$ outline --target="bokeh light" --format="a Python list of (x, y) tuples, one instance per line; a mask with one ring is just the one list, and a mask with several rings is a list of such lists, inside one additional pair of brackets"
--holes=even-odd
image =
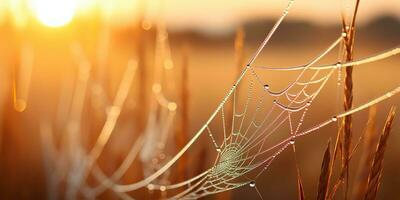
[(63, 26), (69, 23), (73, 18), (75, 13), (76, 7), (76, 0), (31, 0), (30, 5), (37, 19), (43, 24), (50, 27), (58, 27)]

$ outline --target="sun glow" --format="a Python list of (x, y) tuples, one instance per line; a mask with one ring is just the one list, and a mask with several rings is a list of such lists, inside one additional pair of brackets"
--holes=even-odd
[(52, 27), (58, 27), (63, 26), (67, 24), (71, 21), (74, 16), (76, 8), (76, 0), (31, 0), (31, 7), (33, 10), (37, 19), (42, 23), (47, 26)]

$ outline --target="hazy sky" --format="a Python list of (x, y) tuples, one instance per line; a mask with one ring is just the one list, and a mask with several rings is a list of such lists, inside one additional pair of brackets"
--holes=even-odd
[[(287, 1), (277, 0), (207, 0), (200, 1), (179, 0), (169, 0), (167, 5), (166, 18), (169, 23), (175, 27), (181, 28), (188, 27), (196, 27), (200, 28), (204, 26), (215, 28), (222, 28), (231, 26), (247, 19), (268, 17), (269, 18), (276, 18), (281, 15), (284, 8), (287, 4)], [(354, 0), (349, 1), (333, 0), (296, 0), (293, 5), (289, 15), (287, 19), (305, 20), (320, 24), (330, 24), (340, 22), (340, 15), (342, 7), (346, 8), (346, 5), (350, 5), (352, 10)], [(358, 22), (362, 23), (380, 15), (393, 15), (400, 19), (400, 0), (362, 0), (360, 4), (359, 11)]]
[[(235, 26), (244, 20), (255, 18), (277, 18), (281, 13), (288, 1), (278, 0), (164, 0), (164, 15), (169, 28), (174, 29), (180, 29), (193, 28), (201, 30), (208, 29), (206, 30), (222, 31)], [(305, 20), (315, 23), (322, 24), (330, 24), (339, 22), (341, 8), (349, 4), (352, 8), (355, 0), (296, 0), (289, 15), (288, 19)], [(96, 6), (105, 12), (110, 12), (112, 16), (113, 21), (122, 24), (134, 20), (137, 13), (137, 8), (138, 0), (76, 0), (78, 7), (77, 14), (91, 14), (90, 10), (94, 10)], [(379, 15), (392, 15), (400, 18), (400, 0), (361, 0), (358, 21), (361, 24)], [(12, 5), (18, 9), (19, 5), (18, 2), (34, 1), (36, 0), (0, 0), (0, 18), (5, 13), (4, 10)], [(150, 19), (158, 13), (158, 4), (159, 0), (146, 1), (148, 17)], [(63, 0), (66, 1), (75, 1), (73, 0)]]

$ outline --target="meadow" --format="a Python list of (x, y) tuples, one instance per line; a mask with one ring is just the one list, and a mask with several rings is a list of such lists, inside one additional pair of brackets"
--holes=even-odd
[[(96, 16), (84, 20), (76, 20), (62, 28), (46, 29), (34, 19), (23, 29), (19, 29), (10, 21), (0, 26), (0, 199), (148, 199), (187, 198), (228, 199), (396, 199), (400, 183), (399, 160), (400, 148), (399, 119), (393, 110), (399, 103), (400, 95), (385, 95), (400, 85), (400, 56), (396, 54), (381, 60), (353, 67), (351, 85), (353, 91), (346, 90), (347, 67), (341, 67), (344, 63), (369, 57), (391, 49), (399, 49), (400, 22), (395, 16), (381, 16), (356, 28), (352, 59), (346, 58), (346, 46), (343, 42), (349, 35), (341, 25), (318, 25), (291, 19), (284, 21), (252, 65), (258, 75), (246, 73), (247, 65), (276, 20), (258, 18), (244, 22), (229, 32), (217, 35), (201, 33), (194, 30), (170, 31), (162, 20), (150, 25), (141, 21), (131, 26), (116, 28), (105, 27)], [(310, 66), (339, 63), (339, 67), (326, 73), (322, 70), (316, 75), (306, 65), (304, 74), (296, 71), (268, 71), (261, 68), (305, 65), (310, 62), (336, 40), (342, 43)], [(291, 107), (293, 101), (279, 99), (272, 90), (283, 90), (294, 81), (299, 84), (299, 88), (289, 87), (295, 95), (304, 85), (321, 84), (308, 89), (316, 91), (315, 96), (305, 96), (299, 107)], [(339, 114), (365, 104), (382, 95), (391, 97), (383, 101), (351, 114), (351, 136), (338, 136), (349, 121), (341, 121), (348, 116)], [(281, 109), (292, 121), (286, 124), (287, 119), (272, 111), (273, 119), (250, 130), (247, 137), (241, 127), (259, 123), (258, 117), (268, 115), (270, 106)], [(312, 134), (295, 135), (327, 120), (329, 124), (317, 128)], [(189, 143), (188, 149), (169, 166), (165, 167)], [(141, 186), (125, 189), (122, 185), (136, 182)], [(343, 108), (343, 101), (349, 100), (352, 95), (351, 108)], [(271, 130), (272, 135), (257, 132), (259, 126), (261, 130)], [(205, 172), (204, 179), (191, 179)], [(263, 94), (267, 94), (264, 103), (258, 103), (258, 98), (263, 99)], [(244, 71), (243, 82), (236, 82)], [(217, 107), (216, 117), (209, 118)], [(258, 149), (245, 146), (248, 142)], [(313, 82), (313, 76), (323, 77)], [(266, 138), (261, 146), (260, 137)], [(186, 183), (175, 187), (178, 182)]]

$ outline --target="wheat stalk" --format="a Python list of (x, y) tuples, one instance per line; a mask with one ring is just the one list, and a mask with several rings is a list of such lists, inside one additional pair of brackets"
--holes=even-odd
[(378, 140), (378, 136), (376, 133), (376, 113), (377, 111), (376, 106), (372, 106), (369, 111), (368, 119), (364, 135), (364, 142), (361, 149), (362, 153), (361, 158), (358, 169), (354, 184), (353, 193), (353, 199), (361, 199), (365, 193), (367, 185), (369, 169), (372, 163), (373, 158), (374, 154), (374, 147)]
[[(343, 119), (342, 124), (343, 128), (342, 137), (343, 138), (342, 142), (343, 148), (342, 147), (343, 152), (342, 157), (342, 169), (345, 173), (344, 178), (346, 183), (345, 192), (345, 199), (347, 199), (348, 188), (349, 170), (349, 161), (351, 145), (352, 133), (352, 115), (348, 115)], [(350, 25), (347, 24), (343, 15), (342, 14), (342, 19), (343, 31), (346, 32), (346, 37), (344, 37), (344, 49), (345, 61), (348, 62), (353, 60), (354, 53), (353, 51), (354, 47), (355, 29), (355, 22), (359, 5), (360, 0), (356, 0), (355, 8), (352, 16), (352, 20)], [(343, 105), (345, 111), (352, 109), (353, 99), (353, 67), (351, 66), (346, 68), (345, 73), (344, 96), (344, 101)]]
[(376, 199), (376, 197), (383, 171), (383, 162), (385, 150), (386, 150), (387, 142), (392, 126), (392, 125), (395, 115), (396, 108), (392, 107), (389, 113), (386, 121), (376, 149), (376, 151), (371, 168), (369, 174), (368, 179), (368, 183), (366, 192), (364, 198), (366, 200)]

